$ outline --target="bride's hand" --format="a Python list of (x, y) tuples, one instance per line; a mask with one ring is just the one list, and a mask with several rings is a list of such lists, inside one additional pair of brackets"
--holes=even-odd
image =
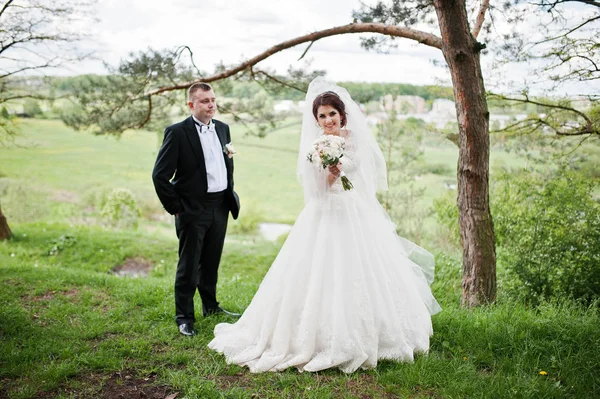
[(342, 166), (341, 162), (336, 165), (329, 165), (328, 167), (330, 174), (334, 175), (337, 179), (340, 175), (342, 170), (341, 164)]

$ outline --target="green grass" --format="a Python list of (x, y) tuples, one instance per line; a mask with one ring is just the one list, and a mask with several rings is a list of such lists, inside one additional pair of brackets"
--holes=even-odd
[[(75, 132), (56, 121), (24, 121), (18, 147), (0, 149), (0, 200), (15, 237), (0, 244), (0, 398), (97, 397), (111, 385), (126, 387), (126, 373), (142, 385), (159, 384), (186, 398), (274, 398), (600, 398), (600, 336), (598, 308), (582, 309), (570, 304), (548, 304), (534, 310), (501, 297), (495, 306), (469, 310), (460, 308), (460, 255), (438, 252), (434, 293), (445, 309), (433, 318), (434, 328), (430, 353), (409, 364), (384, 361), (375, 370), (359, 371), (348, 376), (334, 370), (314, 374), (291, 371), (253, 375), (239, 367), (226, 365), (223, 357), (206, 349), (215, 324), (226, 319), (212, 317), (198, 320), (199, 335), (191, 340), (178, 336), (173, 318), (173, 280), (178, 253), (172, 220), (163, 213), (149, 178), (161, 137), (151, 132), (129, 132), (119, 139)], [(236, 154), (236, 188), (242, 199), (242, 217), (230, 225), (219, 280), (220, 301), (231, 310), (244, 311), (282, 243), (266, 243), (253, 233), (258, 221), (293, 222), (303, 205), (302, 192), (295, 175), (300, 124), (291, 124), (261, 139), (246, 136), (240, 127), (232, 126)], [(138, 230), (124, 231), (106, 228), (98, 212), (99, 197), (117, 186), (132, 189), (144, 213)], [(439, 139), (425, 147), (425, 162), (430, 168), (419, 183), (428, 188), (422, 201), (424, 208), (447, 190), (443, 183), (455, 181), (457, 148)], [(117, 277), (110, 270), (129, 259), (142, 258), (153, 266), (149, 277), (137, 279)], [(521, 165), (523, 161), (510, 154), (492, 149), (492, 167)]]
[[(96, 136), (71, 130), (58, 121), (48, 120), (28, 120), (22, 123), (22, 135), (18, 141), (19, 147), (0, 148), (0, 183), (8, 192), (1, 197), (3, 212), (16, 221), (48, 219), (54, 217), (57, 212), (46, 212), (35, 205), (44, 202), (58, 202), (63, 212), (73, 211), (80, 214), (87, 206), (92, 205), (95, 198), (110, 189), (125, 187), (133, 191), (141, 205), (151, 213), (164, 214), (155, 194), (151, 179), (151, 173), (162, 136), (149, 132), (127, 132), (120, 138)], [(293, 223), (303, 204), (301, 187), (296, 181), (296, 164), (299, 124), (282, 129), (262, 140), (244, 134), (241, 128), (232, 128), (232, 140), (237, 150), (235, 175), (236, 189), (242, 200), (244, 209), (250, 209), (263, 216), (266, 221)], [(32, 201), (23, 201), (23, 196), (32, 197)]]
[[(51, 221), (58, 213), (60, 221), (70, 217), (76, 223), (82, 223), (81, 216), (89, 214), (101, 195), (114, 188), (127, 187), (135, 194), (147, 217), (164, 214), (156, 197), (151, 180), (151, 172), (162, 135), (143, 131), (128, 131), (120, 138), (97, 136), (75, 131), (54, 120), (24, 120), (22, 124), (22, 134), (18, 141), (18, 147), (0, 148), (0, 199), (3, 211), (14, 221), (42, 220)], [(296, 178), (296, 163), (300, 129), (299, 121), (290, 120), (281, 128), (261, 138), (246, 135), (243, 127), (232, 125), (232, 140), (238, 152), (235, 157), (236, 167), (235, 173), (236, 189), (241, 198), (244, 211), (248, 210), (265, 221), (293, 223), (303, 206), (302, 189)], [(447, 140), (426, 138), (434, 142), (424, 147), (424, 165), (442, 165), (444, 174), (423, 173), (418, 185), (426, 189), (421, 205), (427, 207), (447, 189), (443, 184), (456, 182), (457, 148)], [(492, 150), (491, 165), (515, 165), (523, 163), (515, 155)]]
[[(226, 365), (223, 358), (207, 349), (215, 324), (225, 319), (215, 317), (200, 319), (197, 324), (200, 334), (191, 340), (179, 337), (173, 320), (172, 283), (176, 260), (176, 242), (150, 233), (111, 231), (99, 228), (40, 223), (18, 225), (14, 230), (15, 240), (0, 243), (0, 366), (0, 392), (12, 398), (53, 397), (75, 397), (78, 392), (99, 392), (101, 377), (90, 381), (89, 375), (106, 377), (118, 372), (129, 373), (141, 379), (154, 374), (156, 383), (166, 385), (187, 398), (249, 398), (254, 394), (262, 398), (368, 398), (372, 397), (451, 398), (589, 398), (600, 396), (600, 381), (597, 376), (600, 356), (600, 315), (597, 310), (583, 310), (570, 305), (546, 305), (535, 311), (511, 302), (474, 310), (464, 310), (458, 305), (460, 284), (458, 262), (449, 256), (438, 256), (440, 276), (433, 289), (445, 309), (433, 318), (435, 331), (428, 356), (418, 356), (413, 365), (384, 361), (374, 370), (356, 372), (349, 376), (333, 370), (312, 374), (292, 371), (254, 375), (239, 367)], [(250, 243), (231, 243), (226, 246), (219, 283), (220, 301), (228, 308), (241, 311), (247, 306), (278, 250), (278, 245), (259, 241)], [(109, 271), (127, 259), (141, 255), (155, 265), (149, 277), (141, 279), (117, 277)], [(52, 257), (47, 255), (52, 240), (65, 235), (74, 236), (75, 242)]]

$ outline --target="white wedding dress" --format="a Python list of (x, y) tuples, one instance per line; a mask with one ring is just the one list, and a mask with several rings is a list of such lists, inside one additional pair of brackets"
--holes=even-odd
[(224, 354), (227, 362), (249, 367), (251, 372), (278, 371), (293, 367), (303, 371), (316, 371), (336, 367), (346, 372), (375, 367), (379, 358), (412, 362), (415, 352), (427, 352), (432, 331), (431, 315), (441, 310), (428, 287), (433, 277), (433, 257), (426, 251), (396, 234), (394, 225), (369, 189), (361, 170), (354, 134), (349, 133), (342, 168), (355, 188), (344, 192), (339, 179), (329, 188), (325, 182), (327, 172), (310, 165), (309, 177), (317, 182), (308, 196), (305, 206), (247, 309), (235, 324), (221, 323), (216, 326), (210, 348)]

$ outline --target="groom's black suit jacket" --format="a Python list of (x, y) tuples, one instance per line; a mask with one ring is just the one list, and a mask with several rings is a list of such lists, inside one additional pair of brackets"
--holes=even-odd
[[(205, 161), (200, 139), (192, 116), (183, 121), (172, 125), (166, 128), (162, 145), (159, 151), (152, 175), (157, 194), (166, 211), (173, 215), (178, 214), (181, 219), (192, 219), (204, 209), (203, 202), (207, 195), (207, 175)], [(225, 193), (225, 198), (234, 219), (238, 217), (240, 207), (239, 198), (233, 189), (234, 183), (233, 178), (234, 162), (223, 152), (227, 173), (228, 184)], [(222, 147), (231, 142), (229, 126), (222, 122), (213, 119), (216, 131)]]

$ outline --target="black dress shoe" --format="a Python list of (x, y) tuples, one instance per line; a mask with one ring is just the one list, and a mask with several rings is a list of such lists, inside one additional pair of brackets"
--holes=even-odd
[(216, 307), (218, 308), (210, 309), (206, 309), (203, 313), (204, 316), (217, 315), (224, 315), (232, 317), (239, 317), (242, 315), (241, 314), (228, 311), (220, 307)]
[(185, 336), (193, 336), (195, 335), (195, 331), (192, 323), (185, 323), (179, 325), (179, 333)]

